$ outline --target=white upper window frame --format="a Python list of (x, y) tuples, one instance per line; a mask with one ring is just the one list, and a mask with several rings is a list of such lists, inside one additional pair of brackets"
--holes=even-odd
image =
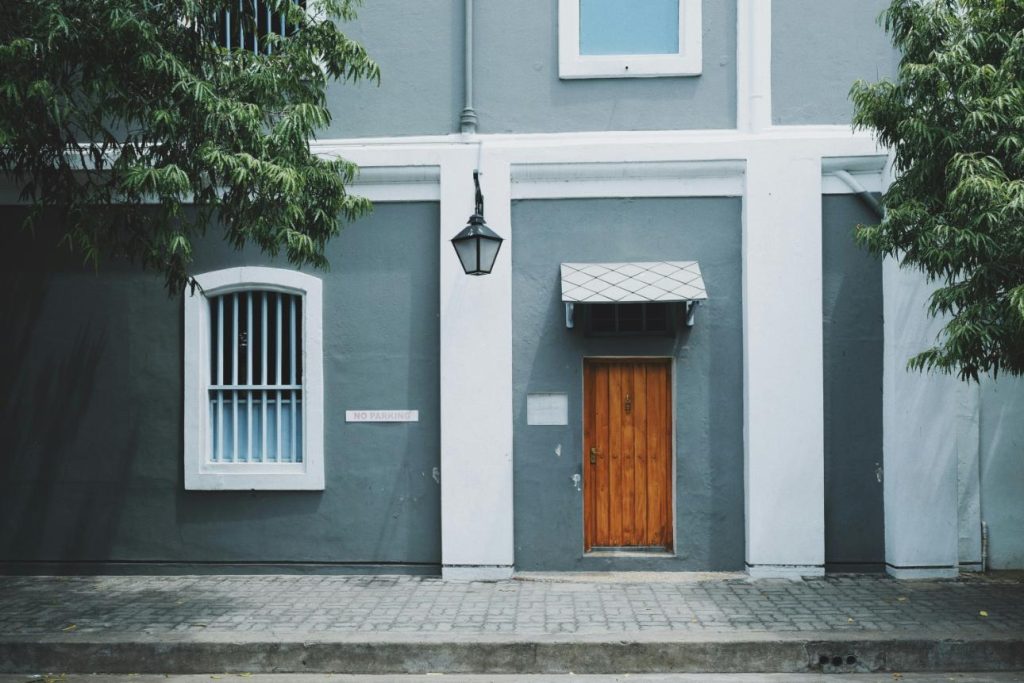
[[(264, 267), (236, 267), (196, 275), (198, 287), (194, 293), (186, 287), (184, 310), (184, 369), (184, 470), (186, 490), (324, 490), (324, 427), (322, 321), (322, 284), (319, 278), (293, 270)], [(211, 429), (209, 405), (211, 333), (210, 297), (253, 290), (280, 292), (302, 296), (302, 402), (302, 462), (249, 462), (215, 463), (210, 460)]]
[(702, 70), (702, 31), (701, 16), (702, 0), (679, 0), (679, 53), (669, 54), (580, 55), (580, 23), (579, 0), (559, 0), (559, 76), (563, 79), (661, 77), (700, 75)]

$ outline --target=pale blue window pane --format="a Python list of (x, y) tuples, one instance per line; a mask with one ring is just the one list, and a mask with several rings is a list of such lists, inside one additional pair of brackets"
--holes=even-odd
[[(266, 392), (254, 392), (252, 412), (252, 462), (302, 462), (302, 404), (301, 395), (297, 396), (295, 404), (296, 441), (294, 453), (292, 450), (291, 419), (292, 410), (291, 391), (282, 391), (280, 405), (276, 399), (276, 391)], [(213, 391), (210, 398), (211, 462), (249, 462), (249, 444), (248, 412), (244, 397), (239, 399), (238, 412), (238, 445), (234, 444), (234, 411), (231, 406), (231, 392), (224, 391), (223, 424), (218, 419), (219, 410), (216, 396), (217, 392)], [(267, 434), (266, 449), (263, 443), (263, 400), (266, 400)], [(278, 452), (277, 415), (278, 405), (281, 413), (281, 450)]]
[(580, 55), (664, 54), (675, 54), (679, 52), (679, 0), (580, 0)]

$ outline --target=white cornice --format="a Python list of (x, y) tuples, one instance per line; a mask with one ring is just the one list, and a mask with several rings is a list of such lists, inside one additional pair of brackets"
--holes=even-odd
[(743, 178), (745, 162), (741, 160), (721, 160), (717, 161), (663, 161), (645, 162), (512, 164), (511, 168), (512, 198), (631, 197), (742, 196), (744, 187)]

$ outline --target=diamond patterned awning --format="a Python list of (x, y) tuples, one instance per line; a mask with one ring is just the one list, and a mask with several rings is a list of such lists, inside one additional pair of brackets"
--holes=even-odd
[(698, 262), (694, 261), (595, 263), (561, 263), (561, 289), (563, 302), (589, 303), (618, 303), (692, 301), (707, 300), (707, 295)]

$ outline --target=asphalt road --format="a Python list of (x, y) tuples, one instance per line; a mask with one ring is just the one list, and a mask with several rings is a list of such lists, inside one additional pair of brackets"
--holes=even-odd
[[(209, 683), (216, 681), (227, 683), (520, 683), (572, 682), (578, 683), (836, 683), (837, 674), (684, 674), (558, 675), (453, 675), (441, 674), (372, 676), (319, 674), (224, 674), (191, 675), (83, 675), (79, 674), (11, 675), (0, 675), (0, 683)], [(1024, 682), (1024, 672), (984, 674), (934, 672), (919, 674), (843, 674), (839, 676), (842, 683), (931, 683), (948, 681), (954, 683), (1009, 683)]]

